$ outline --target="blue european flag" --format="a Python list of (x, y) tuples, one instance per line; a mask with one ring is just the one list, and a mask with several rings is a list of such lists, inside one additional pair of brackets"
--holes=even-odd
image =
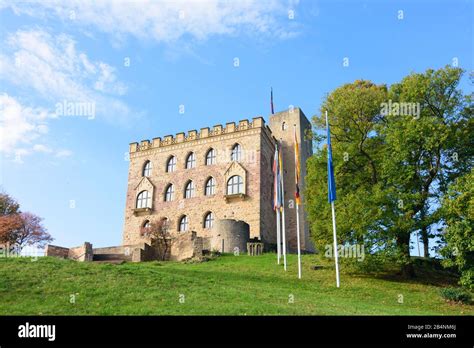
[(328, 162), (328, 199), (329, 203), (331, 203), (336, 200), (336, 187), (335, 183), (333, 166), (332, 159), (332, 149), (331, 145), (330, 128), (326, 115), (327, 131), (327, 140)]

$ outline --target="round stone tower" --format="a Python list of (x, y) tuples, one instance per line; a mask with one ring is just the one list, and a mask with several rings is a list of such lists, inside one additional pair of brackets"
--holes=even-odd
[(234, 253), (237, 251), (244, 254), (247, 250), (247, 243), (250, 239), (249, 226), (246, 222), (232, 219), (220, 219), (215, 222), (212, 229), (211, 250), (227, 253)]

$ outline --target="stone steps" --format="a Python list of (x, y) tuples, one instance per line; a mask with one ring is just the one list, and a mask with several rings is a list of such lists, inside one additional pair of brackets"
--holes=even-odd
[(132, 261), (131, 256), (129, 256), (122, 254), (94, 254), (93, 257), (93, 261), (99, 262), (104, 261)]

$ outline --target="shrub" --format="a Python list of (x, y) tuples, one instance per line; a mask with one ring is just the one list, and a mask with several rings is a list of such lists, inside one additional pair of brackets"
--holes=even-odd
[(468, 303), (471, 301), (471, 294), (465, 290), (461, 288), (458, 288), (451, 287), (447, 288), (443, 288), (440, 292), (442, 297), (448, 300), (457, 302)]

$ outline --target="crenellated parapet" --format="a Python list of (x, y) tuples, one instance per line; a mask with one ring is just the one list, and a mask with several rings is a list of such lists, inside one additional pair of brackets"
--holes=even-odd
[(167, 135), (162, 138), (161, 137), (153, 138), (152, 141), (148, 140), (144, 140), (139, 143), (135, 142), (130, 144), (130, 153), (133, 153), (147, 150), (155, 148), (160, 148), (177, 144), (184, 143), (207, 138), (245, 131), (250, 129), (261, 128), (266, 128), (264, 119), (261, 117), (256, 117), (251, 120), (253, 121), (246, 120), (242, 120), (237, 123), (233, 122), (227, 123), (225, 126), (221, 125), (217, 125), (210, 127), (201, 128), (199, 132), (196, 130), (191, 130), (186, 133), (182, 132), (176, 134), (175, 136)]

